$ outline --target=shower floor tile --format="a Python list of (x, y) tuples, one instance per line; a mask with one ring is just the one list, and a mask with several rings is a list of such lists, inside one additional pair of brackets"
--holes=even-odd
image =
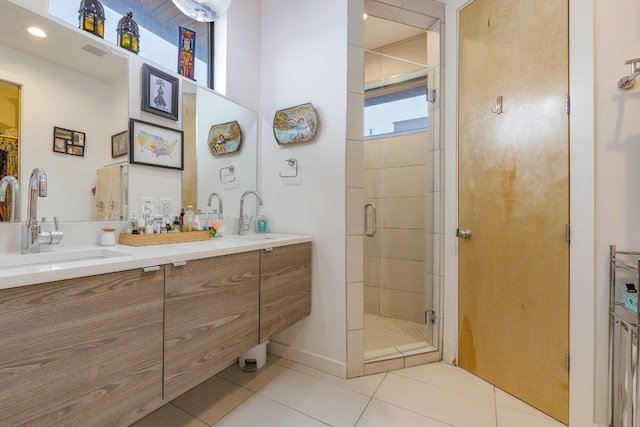
[(368, 362), (384, 360), (397, 357), (416, 354), (427, 351), (433, 350), (432, 344), (425, 342), (425, 325), (403, 320), (382, 317), (370, 314), (365, 314), (364, 318), (365, 325), (364, 329), (365, 333), (365, 361)]

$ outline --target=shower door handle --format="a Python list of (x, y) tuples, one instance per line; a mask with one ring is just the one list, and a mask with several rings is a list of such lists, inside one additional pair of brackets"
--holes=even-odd
[[(377, 229), (376, 228), (376, 207), (374, 203), (367, 203), (364, 208), (364, 232), (365, 236), (370, 237), (375, 237)], [(371, 207), (373, 223), (372, 231), (369, 232), (368, 220), (367, 209)]]

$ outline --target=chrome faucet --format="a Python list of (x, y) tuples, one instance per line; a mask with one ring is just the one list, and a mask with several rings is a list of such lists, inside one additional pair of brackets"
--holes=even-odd
[(41, 227), (38, 223), (37, 218), (37, 197), (47, 197), (47, 179), (44, 170), (40, 168), (35, 168), (32, 172), (29, 180), (28, 195), (28, 216), (22, 228), (22, 238), (21, 251), (23, 254), (40, 252), (40, 244), (59, 244), (64, 234), (59, 229), (58, 219), (54, 217), (55, 225), (55, 231), (51, 231), (41, 232)]
[(245, 230), (244, 217), (244, 201), (247, 196), (251, 194), (255, 195), (257, 199), (260, 206), (264, 205), (263, 204), (262, 198), (258, 192), (252, 190), (248, 190), (241, 196), (240, 203), (240, 210), (238, 224), (238, 235), (244, 235)]
[(8, 175), (3, 177), (0, 181), (0, 202), (6, 202), (6, 193), (8, 186), (11, 190), (12, 201), (11, 205), (10, 222), (19, 222), (21, 209), (20, 202), (20, 187), (18, 182), (16, 178), (12, 176)]
[(217, 192), (212, 192), (209, 196), (207, 204), (207, 206), (211, 206), (212, 204), (212, 200), (214, 196), (217, 197), (218, 201), (218, 219), (224, 219), (223, 212), (223, 203), (221, 194)]

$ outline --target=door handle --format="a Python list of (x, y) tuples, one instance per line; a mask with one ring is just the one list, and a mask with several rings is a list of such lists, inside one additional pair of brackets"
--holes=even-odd
[(469, 240), (472, 236), (472, 234), (471, 230), (467, 229), (458, 229), (456, 233), (457, 237), (458, 237), (461, 239)]
[[(374, 237), (376, 234), (377, 229), (376, 228), (376, 207), (374, 203), (367, 203), (364, 208), (364, 232), (365, 236), (370, 237)], [(373, 224), (372, 231), (368, 231), (369, 228), (368, 223), (367, 208), (371, 208), (372, 212)]]

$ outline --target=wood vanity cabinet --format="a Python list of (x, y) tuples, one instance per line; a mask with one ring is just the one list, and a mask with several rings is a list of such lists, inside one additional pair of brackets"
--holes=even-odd
[(141, 269), (46, 283), (0, 291), (0, 426), (126, 426), (152, 405), (161, 401), (162, 387), (163, 293), (164, 272), (161, 266), (157, 271), (145, 272)]
[(260, 343), (267, 341), (274, 335), (309, 315), (311, 310), (311, 242), (261, 250), (260, 299)]
[(165, 294), (164, 399), (170, 400), (207, 379), (226, 367), (241, 354), (258, 345), (259, 283), (260, 251), (252, 251), (244, 253), (190, 261), (180, 266), (166, 265)]

